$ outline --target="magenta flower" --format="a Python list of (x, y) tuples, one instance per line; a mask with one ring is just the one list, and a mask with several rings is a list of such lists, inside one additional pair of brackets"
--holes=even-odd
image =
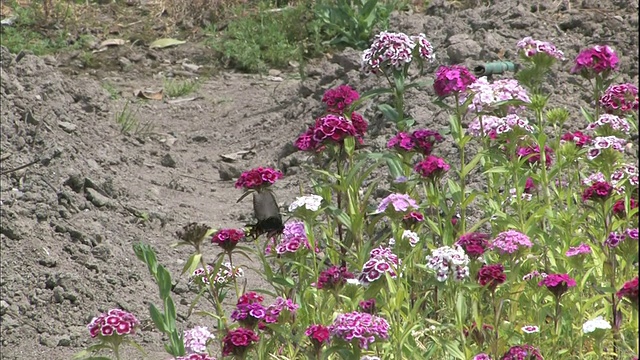
[(406, 227), (411, 227), (419, 223), (424, 221), (424, 215), (419, 212), (415, 211), (411, 211), (403, 217), (403, 223), (404, 223)]
[(474, 360), (492, 360), (491, 356), (485, 353), (480, 353), (476, 355), (471, 359)]
[(576, 286), (576, 281), (567, 274), (549, 274), (541, 280), (538, 284), (539, 287), (544, 286), (550, 291), (558, 298), (568, 290), (568, 288)]
[(522, 247), (531, 248), (533, 245), (528, 236), (515, 230), (508, 230), (498, 234), (494, 240), (490, 243), (489, 247), (492, 249), (496, 249), (502, 254), (509, 253), (507, 254), (512, 254), (519, 250)]
[(451, 66), (440, 66), (436, 72), (436, 79), (433, 86), (436, 93), (439, 97), (446, 97), (454, 94), (455, 93), (465, 92), (469, 85), (476, 81), (476, 77), (465, 67), (460, 65), (453, 65)]
[(375, 314), (376, 307), (376, 303), (375, 299), (371, 298), (372, 299), (364, 300), (359, 302), (359, 307), (362, 312), (370, 314)]
[(486, 286), (493, 291), (499, 285), (506, 281), (506, 275), (504, 272), (504, 266), (500, 264), (494, 264), (490, 265), (483, 265), (480, 269), (477, 276), (478, 281), (481, 286)]
[(445, 162), (442, 158), (436, 156), (430, 155), (415, 165), (414, 169), (417, 173), (423, 177), (431, 179), (435, 179), (439, 177), (443, 174), (450, 169), (450, 165)]
[[(623, 199), (619, 199), (614, 205), (612, 210), (613, 214), (620, 217), (624, 217), (626, 215), (625, 204), (625, 200)], [(635, 198), (630, 198), (629, 203), (630, 210), (631, 209), (639, 208), (638, 207), (638, 202)]]
[(620, 290), (616, 294), (618, 298), (626, 298), (634, 304), (634, 306), (637, 310), (639, 299), (639, 290), (638, 283), (639, 279), (640, 278), (636, 277), (629, 281), (625, 282)]
[(265, 311), (265, 315), (263, 319), (265, 323), (276, 323), (281, 313), (285, 310), (294, 316), (299, 306), (290, 299), (286, 299), (281, 297), (277, 297), (274, 303), (268, 306)]
[(330, 333), (329, 328), (323, 325), (315, 324), (311, 324), (305, 331), (305, 335), (309, 337), (312, 343), (316, 349), (319, 349), (324, 343), (328, 343), (330, 338)]
[(401, 260), (394, 254), (390, 248), (382, 247), (371, 249), (369, 260), (364, 265), (361, 273), (358, 278), (361, 284), (369, 284), (383, 277), (384, 273), (388, 273), (394, 279), (397, 275), (397, 271), (401, 264)]
[(314, 285), (319, 289), (330, 289), (328, 290), (340, 289), (347, 281), (347, 279), (355, 279), (355, 275), (348, 271), (346, 267), (339, 267), (334, 265), (325, 270), (320, 273), (317, 283)]
[(184, 331), (184, 346), (187, 353), (194, 353), (203, 354), (207, 352), (206, 346), (208, 341), (214, 338), (213, 334), (209, 331), (207, 327), (197, 326), (189, 330)]
[(572, 132), (574, 133), (569, 132), (565, 133), (561, 138), (561, 141), (566, 142), (573, 142), (578, 148), (582, 148), (586, 145), (591, 144), (592, 138), (589, 136), (579, 131)]
[(616, 151), (623, 152), (626, 144), (626, 140), (615, 136), (606, 136), (604, 137), (596, 137), (592, 140), (591, 145), (587, 152), (587, 157), (590, 161), (594, 159), (601, 154), (604, 149), (608, 149), (610, 148)]
[(416, 145), (413, 137), (409, 133), (403, 132), (399, 132), (392, 138), (387, 142), (387, 148), (391, 149), (395, 149), (399, 151), (407, 151), (405, 152), (413, 151)]
[(636, 85), (629, 83), (610, 85), (602, 96), (599, 101), (603, 109), (608, 113), (621, 115), (630, 111), (638, 111), (639, 106), (638, 89)]
[(235, 188), (253, 189), (257, 189), (274, 184), (276, 180), (281, 179), (283, 176), (282, 172), (269, 168), (258, 167), (258, 168), (253, 169), (242, 173), (239, 179), (235, 182)]
[(625, 230), (625, 233), (630, 239), (638, 241), (639, 231), (639, 229), (637, 228), (629, 228)]
[(611, 232), (608, 236), (604, 243), (607, 246), (611, 248), (615, 248), (616, 247), (622, 242), (626, 239), (626, 234), (624, 233)]
[(411, 135), (416, 146), (418, 151), (425, 155), (430, 155), (435, 143), (440, 142), (444, 140), (442, 136), (436, 131), (431, 130), (427, 129), (419, 129), (414, 131), (413, 131)]
[(525, 37), (517, 43), (517, 47), (522, 53), (526, 57), (533, 57), (539, 54), (544, 54), (553, 58), (560, 60), (565, 60), (564, 53), (556, 48), (552, 43), (535, 40), (530, 37)]
[(358, 340), (360, 348), (367, 349), (369, 344), (373, 343), (377, 339), (388, 339), (389, 324), (384, 318), (366, 313), (356, 312), (338, 314), (331, 327), (329, 325), (329, 330), (332, 336), (343, 340), (349, 343), (354, 339)]
[(511, 347), (501, 358), (501, 360), (544, 360), (539, 350), (531, 345), (525, 344)]
[(341, 85), (336, 88), (327, 90), (323, 95), (322, 102), (326, 104), (328, 112), (334, 113), (339, 115), (343, 115), (345, 110), (354, 102), (359, 99), (360, 94), (348, 85)]
[(253, 292), (247, 292), (238, 299), (235, 310), (231, 314), (231, 319), (238, 322), (245, 327), (253, 327), (261, 320), (265, 318), (266, 314), (266, 308), (262, 305), (263, 297)]
[(630, 126), (626, 119), (624, 119), (612, 114), (603, 114), (594, 122), (589, 124), (586, 129), (592, 131), (602, 127), (616, 131), (622, 132), (626, 134), (630, 132)]
[(223, 356), (233, 355), (238, 356), (244, 356), (244, 355), (252, 344), (259, 341), (259, 337), (253, 330), (241, 327), (228, 332), (223, 339), (223, 347), (222, 352)]
[(575, 64), (571, 69), (571, 74), (578, 74), (588, 79), (593, 79), (595, 75), (616, 70), (619, 60), (613, 49), (605, 45), (597, 45), (591, 48), (588, 48), (579, 53), (579, 54), (575, 60)]
[[(528, 157), (527, 160), (531, 165), (535, 164), (540, 163), (541, 159), (540, 148), (538, 145), (530, 145), (525, 147), (520, 147), (516, 150), (516, 154), (520, 157)], [(547, 168), (550, 167), (553, 161), (553, 157), (554, 151), (549, 147), (545, 145), (545, 160)]]
[(353, 123), (341, 115), (333, 114), (328, 114), (323, 117), (317, 119), (314, 125), (308, 128), (306, 132), (300, 135), (294, 144), (300, 151), (318, 151), (321, 147), (327, 143), (333, 143), (342, 144), (345, 138), (358, 135)]
[(238, 242), (245, 238), (245, 232), (241, 230), (237, 229), (222, 229), (213, 234), (211, 242), (219, 246), (224, 250), (228, 252), (234, 249)]
[(298, 220), (290, 221), (285, 223), (281, 239), (275, 248), (277, 255), (284, 255), (288, 253), (295, 253), (301, 249), (310, 249), (311, 247), (307, 237), (304, 222)]
[(375, 213), (380, 213), (385, 212), (390, 205), (392, 205), (394, 211), (403, 213), (411, 209), (417, 209), (418, 205), (416, 201), (406, 194), (393, 193), (384, 198), (380, 203)]
[(362, 115), (356, 112), (352, 112), (351, 117), (351, 121), (354, 128), (357, 136), (361, 138), (364, 137), (365, 134), (368, 128), (368, 122), (364, 119)]
[(191, 354), (183, 356), (179, 356), (174, 359), (176, 360), (215, 360), (217, 359), (206, 354), (194, 353)]
[(455, 245), (462, 247), (468, 256), (472, 258), (477, 258), (483, 255), (486, 250), (488, 246), (488, 240), (489, 236), (487, 234), (472, 232), (460, 236)]
[(571, 247), (566, 251), (565, 256), (570, 257), (577, 256), (583, 254), (588, 254), (592, 252), (592, 251), (589, 245), (582, 242), (579, 246), (575, 247)]
[(119, 337), (131, 334), (135, 334), (135, 330), (139, 327), (140, 323), (134, 315), (121, 309), (112, 309), (107, 312), (101, 314), (97, 317), (94, 317), (87, 327), (92, 338), (99, 337), (103, 338), (114, 337)]
[(595, 201), (604, 200), (608, 198), (611, 194), (613, 190), (613, 186), (608, 183), (603, 181), (597, 181), (583, 191), (582, 196), (583, 201), (591, 200)]

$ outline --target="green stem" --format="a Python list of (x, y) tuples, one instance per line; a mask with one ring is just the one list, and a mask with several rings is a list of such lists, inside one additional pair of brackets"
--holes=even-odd
[(214, 306), (215, 304), (217, 314), (219, 318), (219, 322), (222, 321), (223, 326), (225, 330), (228, 329), (227, 321), (219, 299), (212, 280), (206, 264), (202, 256), (200, 259), (200, 264), (203, 269), (205, 273), (205, 278), (208, 280), (209, 290), (214, 301)]
[(234, 283), (236, 295), (236, 300), (238, 300), (241, 295), (239, 291), (237, 280), (236, 276), (234, 276), (234, 269), (233, 265), (232, 256), (231, 252), (228, 252), (229, 261), (230, 267), (230, 272), (232, 275)]
[(460, 174), (459, 172), (460, 180), (461, 195), (460, 212), (461, 217), (460, 222), (460, 233), (462, 234), (466, 233), (466, 206), (464, 205), (466, 198), (466, 176), (463, 172), (465, 165), (465, 152), (463, 140), (464, 136), (461, 124), (464, 114), (461, 113), (462, 109), (460, 107), (458, 93), (454, 93), (456, 124), (459, 139), (456, 139), (459, 148), (460, 156)]

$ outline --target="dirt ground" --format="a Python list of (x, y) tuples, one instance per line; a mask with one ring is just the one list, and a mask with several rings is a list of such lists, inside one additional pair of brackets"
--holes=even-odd
[[(241, 192), (232, 186), (239, 172), (258, 166), (277, 166), (287, 175), (274, 187), (282, 206), (294, 198), (300, 186), (308, 186), (298, 165), (305, 157), (290, 152), (290, 144), (322, 110), (320, 100), (324, 90), (347, 82), (361, 92), (377, 87), (379, 80), (359, 75), (359, 51), (348, 50), (314, 61), (305, 68), (306, 77), (302, 80), (297, 70), (271, 72), (267, 75), (247, 75), (228, 71), (203, 73), (211, 63), (211, 53), (205, 46), (187, 43), (170, 49), (154, 50), (139, 46), (114, 47), (95, 55), (100, 66), (84, 69), (76, 54), (40, 57), (26, 55), (19, 61), (3, 47), (1, 54), (1, 166), (0, 188), (1, 294), (0, 306), (2, 359), (27, 359), (45, 355), (50, 359), (67, 359), (92, 342), (85, 325), (100, 312), (117, 306), (137, 314), (146, 329), (135, 336), (153, 359), (169, 359), (162, 349), (162, 336), (152, 327), (148, 311), (149, 302), (158, 303), (157, 289), (144, 264), (135, 258), (131, 244), (141, 241), (152, 245), (177, 282), (173, 296), (179, 306), (179, 328), (208, 324), (198, 317), (183, 318), (193, 294), (187, 291), (186, 278), (178, 275), (189, 253), (187, 248), (170, 248), (175, 231), (193, 220), (214, 227), (243, 226), (251, 217), (250, 200), (235, 204)], [(515, 42), (526, 36), (554, 42), (568, 58), (551, 81), (554, 105), (566, 106), (575, 116), (569, 124), (575, 131), (587, 125), (579, 114), (579, 106), (589, 106), (578, 86), (582, 80), (567, 73), (579, 49), (599, 43), (610, 44), (620, 56), (620, 81), (638, 83), (638, 3), (630, 1), (539, 1), (501, 1), (460, 11), (443, 1), (435, 1), (422, 13), (402, 13), (393, 15), (391, 30), (412, 34), (424, 32), (434, 45), (438, 61), (427, 72), (428, 79), (439, 64), (461, 63), (471, 67), (486, 61), (515, 58)], [(163, 87), (163, 75), (180, 78), (197, 77), (203, 82), (197, 90), (181, 99), (139, 100), (133, 104), (142, 123), (153, 124), (152, 134), (133, 136), (122, 135), (115, 119), (127, 100), (133, 100), (135, 89)], [(409, 111), (421, 126), (437, 129), (446, 126), (446, 115), (430, 102), (435, 96), (430, 88), (408, 94)], [(383, 127), (373, 130), (366, 140), (375, 149), (382, 147), (393, 130)], [(246, 261), (248, 289), (266, 286)], [(227, 163), (220, 156), (250, 149), (256, 154)], [(375, 124), (379, 118), (370, 102), (363, 109), (366, 119)], [(439, 155), (450, 159), (455, 151), (447, 145), (438, 148)], [(124, 359), (141, 359), (139, 353), (126, 351)], [(206, 255), (211, 260), (218, 250), (207, 246)], [(205, 67), (198, 70), (184, 63)], [(30, 166), (4, 174), (26, 164)]]

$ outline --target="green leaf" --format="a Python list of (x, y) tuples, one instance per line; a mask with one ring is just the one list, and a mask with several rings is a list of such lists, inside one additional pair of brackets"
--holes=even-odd
[(242, 195), (237, 201), (236, 203), (238, 203), (246, 197), (256, 191), (254, 190), (249, 190), (245, 191)]
[(474, 157), (470, 162), (465, 165), (461, 172), (461, 177), (466, 177), (476, 166), (480, 160), (485, 154), (484, 152), (480, 151)]
[(295, 285), (295, 281), (290, 277), (274, 277), (270, 279), (270, 281), (276, 284), (285, 286), (286, 287), (294, 287)]
[(355, 137), (351, 136), (344, 138), (344, 147), (346, 152), (348, 156), (352, 156), (355, 150)]
[(157, 272), (157, 278), (160, 294), (160, 298), (164, 300), (169, 296), (171, 291), (172, 285), (171, 280), (171, 276), (164, 266), (160, 265)]
[(197, 253), (199, 254), (193, 253), (188, 259), (184, 266), (181, 274), (191, 274), (195, 271), (199, 264), (202, 257), (202, 254)]
[(149, 304), (149, 309), (150, 315), (154, 324), (158, 330), (164, 333), (168, 333), (167, 328), (164, 321), (164, 317), (162, 313), (157, 309), (153, 303)]
[(333, 216), (343, 225), (349, 230), (351, 231), (351, 221), (347, 213), (343, 210), (331, 205), (332, 206), (328, 206), (326, 210), (329, 215)]
[(165, 323), (166, 327), (169, 332), (173, 332), (176, 328), (176, 316), (177, 318), (176, 309), (174, 303), (171, 297), (167, 297), (164, 301), (164, 307)]
[(381, 111), (385, 118), (386, 118), (394, 123), (396, 123), (399, 119), (399, 115), (395, 108), (394, 108), (387, 104), (381, 104), (377, 106), (380, 111)]

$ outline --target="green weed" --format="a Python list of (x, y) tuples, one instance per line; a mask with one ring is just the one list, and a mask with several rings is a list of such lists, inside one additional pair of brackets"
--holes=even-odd
[(122, 109), (116, 113), (115, 119), (116, 123), (120, 126), (120, 132), (123, 134), (129, 135), (133, 134), (134, 135), (143, 137), (149, 135), (153, 130), (153, 126), (150, 121), (142, 123), (137, 116), (139, 109), (140, 108), (136, 108), (132, 110), (129, 106), (130, 103), (127, 101), (124, 105)]
[(194, 92), (198, 89), (200, 85), (200, 81), (191, 79), (182, 80), (170, 79), (165, 79), (163, 88), (166, 95), (173, 98), (187, 95)]
[(120, 91), (116, 88), (110, 83), (108, 82), (104, 82), (103, 84), (102, 82), (102, 86), (109, 94), (110, 99), (115, 100), (119, 98), (120, 96)]

